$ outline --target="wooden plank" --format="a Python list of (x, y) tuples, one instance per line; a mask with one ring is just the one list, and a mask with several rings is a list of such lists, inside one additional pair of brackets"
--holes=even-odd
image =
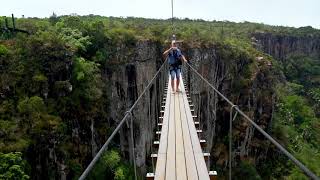
[(179, 99), (180, 97), (180, 93), (176, 93), (174, 98), (175, 110), (175, 116), (174, 121), (175, 119), (176, 138), (175, 142), (176, 146), (176, 179), (179, 180), (185, 180), (187, 179), (186, 168), (186, 161), (184, 151), (184, 142), (182, 128), (181, 120), (180, 103)]
[[(155, 175), (155, 179), (159, 180), (163, 180), (165, 179), (166, 161), (167, 146), (168, 134), (168, 122), (170, 114), (170, 110), (169, 112), (171, 101), (170, 86), (168, 86), (169, 91), (167, 93), (166, 99), (164, 116), (163, 117), (161, 133), (160, 139), (160, 143), (158, 151), (158, 157), (156, 165)], [(170, 85), (171, 78), (169, 78), (169, 83)]]
[[(187, 161), (186, 166), (186, 171), (188, 179), (189, 180), (198, 180), (198, 176), (196, 166), (195, 160), (193, 152), (192, 145), (190, 137), (190, 134), (187, 122), (185, 109), (182, 93), (179, 93), (179, 102), (180, 110), (181, 122), (182, 130), (184, 145), (184, 154)], [(184, 88), (180, 87), (181, 88), (183, 89)]]
[(201, 179), (207, 180), (211, 179), (209, 177), (209, 175), (205, 161), (203, 153), (197, 153), (193, 154), (195, 155), (196, 162), (199, 178), (201, 177)]
[(209, 176), (205, 162), (194, 122), (184, 87), (183, 81), (181, 78), (180, 85), (181, 93), (172, 94), (171, 86), (171, 78), (169, 78), (168, 89), (164, 109), (164, 113), (162, 125), (159, 149), (157, 156), (157, 162), (155, 175), (155, 179), (163, 180), (166, 179), (179, 179), (198, 180), (200, 179), (209, 180)]
[[(171, 95), (169, 91), (167, 94), (167, 96), (166, 105), (164, 114), (163, 118), (162, 127), (161, 131), (160, 144), (159, 148), (158, 153), (166, 153), (167, 151), (167, 140), (169, 124), (170, 110), (169, 112), (171, 101)], [(171, 78), (169, 78), (169, 81), (171, 81)], [(171, 89), (170, 86), (169, 88)]]
[[(174, 105), (175, 105), (174, 101), (171, 101), (170, 108), (169, 126), (168, 137), (167, 157), (166, 166), (166, 179), (171, 180), (176, 179), (176, 150), (175, 133), (176, 135), (175, 129), (175, 125), (174, 116), (175, 118)], [(171, 99), (175, 98), (174, 97), (174, 94), (171, 93)]]
[(185, 180), (187, 179), (186, 168), (185, 157), (184, 153), (180, 153), (182, 152), (176, 154), (176, 179), (179, 180)]
[(155, 179), (158, 180), (164, 180), (165, 178), (165, 174), (166, 158), (166, 154), (158, 154), (157, 161), (157, 163), (155, 173)]
[[(186, 116), (188, 126), (190, 134), (192, 146), (196, 164), (198, 175), (198, 177), (204, 180), (209, 180), (209, 177), (205, 161), (203, 155), (199, 140), (194, 122), (192, 116), (190, 108), (186, 94), (185, 89), (182, 89), (182, 94)], [(183, 87), (183, 81), (181, 78), (181, 84)]]

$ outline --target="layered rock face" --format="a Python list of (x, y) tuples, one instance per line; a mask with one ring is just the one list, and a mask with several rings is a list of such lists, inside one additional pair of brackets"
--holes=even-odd
[[(246, 59), (245, 57), (237, 59), (225, 59), (222, 48), (213, 46), (209, 48), (196, 48), (188, 50), (188, 57), (192, 59), (193, 65), (201, 75), (205, 78), (217, 89), (241, 109), (260, 126), (267, 131), (271, 123), (274, 103), (273, 80), (272, 68), (264, 65), (257, 65), (248, 79), (245, 80), (238, 77), (245, 77), (248, 66), (252, 65), (252, 60)], [(184, 68), (184, 74), (188, 83), (197, 114), (200, 120), (201, 128), (205, 133), (201, 136), (208, 141), (206, 151), (211, 153), (211, 167), (218, 167), (226, 169), (228, 162), (228, 140), (230, 109), (232, 107), (212, 89), (188, 68)], [(234, 158), (251, 160), (254, 163), (259, 163), (266, 158), (268, 148), (262, 147), (264, 137), (258, 132), (253, 127), (250, 123), (242, 118), (238, 118), (234, 123), (233, 140), (233, 150)], [(238, 85), (237, 81), (244, 83)]]
[(262, 50), (262, 51), (271, 55), (275, 58), (281, 60), (285, 59), (288, 55), (293, 53), (296, 54), (304, 54), (310, 56), (320, 56), (320, 37), (308, 36), (304, 37), (294, 36), (283, 35), (279, 35), (268, 33), (256, 33), (252, 35), (257, 41), (256, 41), (258, 49)]
[[(227, 59), (224, 55), (225, 51), (221, 47), (215, 46), (207, 47), (191, 47), (184, 43), (181, 47), (187, 59), (191, 59), (193, 67), (217, 89), (241, 109), (261, 127), (267, 132), (271, 126), (273, 111), (276, 97), (273, 88), (279, 78), (273, 67), (264, 64), (254, 63), (243, 55), (236, 59)], [(162, 56), (163, 46), (157, 43), (149, 41), (139, 41), (134, 48), (120, 47), (117, 60), (125, 60), (125, 63), (119, 65), (115, 68), (106, 67), (103, 76), (110, 91), (110, 121), (119, 122), (125, 113), (141, 93), (162, 63)], [(191, 71), (185, 65), (183, 74), (188, 84), (196, 112), (201, 122), (201, 128), (204, 132), (202, 138), (208, 140), (206, 151), (211, 153), (211, 167), (219, 166), (226, 170), (228, 162), (228, 139), (230, 111), (230, 106)], [(136, 153), (136, 160), (141, 173), (145, 173), (148, 159), (156, 125), (156, 120), (159, 115), (162, 91), (161, 82), (157, 81), (150, 89), (137, 106), (134, 112), (134, 125)], [(270, 152), (271, 145), (249, 122), (240, 117), (234, 121), (233, 139), (233, 158), (235, 165), (242, 159), (248, 160), (256, 164), (264, 163)], [(283, 60), (290, 54), (297, 53), (319, 56), (320, 52), (320, 38), (284, 36), (264, 33), (255, 33), (255, 37), (258, 49), (267, 53), (278, 59)], [(125, 158), (132, 159), (129, 129), (125, 127), (120, 132), (120, 146)], [(251, 69), (249, 77), (244, 78), (248, 72), (248, 68)]]
[[(194, 47), (182, 43), (182, 50), (186, 57), (191, 60), (193, 67), (217, 89), (241, 109), (267, 132), (270, 126), (275, 102), (275, 96), (272, 88), (275, 84), (275, 74), (273, 68), (263, 63), (255, 63), (254, 60), (241, 55), (234, 58), (225, 55), (229, 47), (214, 46)], [(102, 71), (102, 77), (106, 85), (109, 100), (108, 119), (103, 121), (108, 122), (113, 126), (117, 125), (124, 116), (126, 111), (131, 107), (163, 62), (162, 55), (164, 48), (160, 43), (149, 41), (139, 41), (133, 47), (119, 46), (115, 60), (104, 67)], [(226, 170), (228, 162), (228, 139), (230, 106), (191, 71), (184, 66), (183, 74), (188, 84), (196, 112), (201, 122), (201, 128), (204, 132), (202, 138), (208, 141), (205, 151), (211, 153), (211, 167), (220, 167)], [(136, 148), (136, 162), (142, 176), (146, 171), (152, 143), (154, 139), (157, 119), (159, 115), (161, 99), (163, 92), (162, 81), (157, 80), (142, 98), (133, 112), (134, 128), (134, 140)], [(237, 118), (234, 123), (233, 140), (233, 148), (234, 160), (245, 159), (257, 164), (264, 162), (268, 155), (269, 144), (261, 134), (255, 130), (251, 124), (242, 118)], [(269, 51), (279, 58), (283, 58), (289, 53), (297, 48), (304, 52), (317, 53), (317, 44), (312, 48), (303, 48), (297, 45), (292, 45), (285, 48), (283, 42), (294, 44), (305, 41), (301, 40), (295, 42), (286, 38), (286, 42), (259, 36), (255, 37), (261, 44), (261, 48), (265, 51)], [(102, 123), (97, 121), (89, 121), (85, 129), (73, 129), (86, 134), (91, 138), (83, 139), (79, 138), (79, 143), (88, 145), (88, 155), (94, 156), (105, 141), (105, 134), (100, 134), (95, 130)], [(125, 158), (129, 160), (133, 158), (132, 154), (129, 128), (125, 125), (120, 132), (120, 142), (119, 146)]]
[[(108, 85), (109, 92), (110, 108), (109, 107), (110, 117), (109, 121), (113, 121), (116, 126), (124, 116), (126, 111), (130, 109), (130, 108), (141, 94), (157, 71), (160, 67), (163, 61), (162, 59), (161, 46), (156, 43), (148, 41), (140, 41), (135, 46), (130, 48), (121, 46), (117, 55), (117, 60), (121, 61), (125, 60), (125, 63), (115, 65), (114, 67), (106, 66), (103, 76), (104, 79)], [(157, 78), (139, 102), (133, 112), (134, 139), (136, 152), (135, 156), (137, 165), (140, 170), (140, 172), (145, 173), (146, 169), (146, 164), (147, 158), (150, 153), (153, 138), (157, 120), (160, 114), (161, 97), (164, 88), (163, 86), (164, 82)], [(132, 160), (132, 152), (130, 136), (130, 129), (125, 125), (120, 132), (120, 147), (125, 158)]]
[[(225, 49), (216, 46), (196, 48), (183, 44), (181, 47), (186, 57), (192, 61), (192, 66), (196, 68), (206, 79), (228, 98), (236, 104), (261, 126), (266, 130), (270, 126), (274, 103), (273, 99), (272, 80), (272, 68), (264, 65), (257, 65), (254, 71), (250, 72), (248, 79), (244, 80), (238, 77), (248, 76), (248, 68), (253, 62), (244, 56), (237, 59), (227, 59), (224, 55)], [(114, 69), (110, 67), (105, 67), (104, 77), (110, 89), (110, 101), (112, 105), (110, 108), (110, 121), (114, 121), (119, 122), (130, 107), (142, 92), (151, 78), (162, 63), (162, 55), (163, 47), (155, 42), (141, 41), (131, 51), (136, 53), (130, 56), (126, 53), (117, 55), (117, 59), (126, 59), (126, 63), (118, 66)], [(212, 153), (210, 162), (226, 168), (228, 161), (227, 155), (228, 151), (226, 138), (227, 138), (229, 126), (229, 116), (230, 106), (212, 90), (205, 85), (194, 73), (184, 66), (183, 73), (190, 89), (191, 95), (195, 105), (196, 112), (200, 118), (201, 124), (201, 128), (204, 132), (202, 138), (208, 141), (206, 151)], [(136, 153), (136, 161), (141, 173), (145, 173), (152, 141), (155, 136), (154, 130), (156, 126), (156, 120), (159, 115), (161, 99), (160, 98), (163, 90), (160, 86), (161, 82), (156, 83), (158, 84), (153, 85), (137, 106), (134, 112), (134, 125)], [(266, 158), (268, 149), (259, 147), (265, 139), (246, 121), (240, 118), (235, 122), (234, 139), (234, 148), (235, 158), (246, 158), (258, 163)], [(121, 130), (120, 137), (120, 144), (124, 157), (132, 159), (130, 135), (130, 130), (126, 127)], [(122, 47), (119, 51), (126, 52), (126, 47)], [(242, 85), (236, 81), (244, 81)]]
[[(81, 158), (91, 159), (106, 140), (106, 135), (97, 131), (98, 127), (106, 123), (114, 127), (121, 121), (127, 111), (134, 103), (163, 62), (162, 55), (164, 48), (160, 43), (149, 41), (139, 41), (134, 46), (128, 47), (124, 46), (118, 47), (114, 60), (102, 68), (102, 77), (106, 85), (109, 102), (107, 120), (92, 120), (83, 125), (78, 122), (74, 122), (75, 126), (72, 126), (72, 130), (75, 146), (87, 146), (84, 151), (76, 150)], [(271, 123), (274, 101), (274, 97), (272, 87), (274, 83), (272, 67), (268, 67), (264, 64), (257, 64), (245, 56), (240, 56), (234, 59), (224, 55), (229, 48), (218, 46), (194, 47), (182, 44), (182, 50), (186, 57), (191, 60), (192, 64), (208, 81), (254, 120), (260, 126), (267, 130)], [(201, 128), (204, 132), (202, 138), (208, 140), (206, 151), (211, 153), (211, 163), (226, 169), (228, 161), (227, 139), (228, 135), (230, 106), (193, 73), (184, 66), (183, 74), (187, 81), (196, 110), (201, 122)], [(150, 155), (152, 142), (155, 137), (156, 122), (160, 114), (161, 96), (163, 92), (163, 80), (156, 80), (146, 93), (133, 111), (134, 139), (136, 152), (135, 157), (139, 172), (144, 175), (149, 164), (148, 159)], [(268, 148), (265, 148), (265, 139), (246, 121), (240, 118), (235, 122), (233, 151), (236, 159), (248, 159), (256, 163), (263, 162), (267, 156)], [(121, 130), (114, 145), (119, 146), (124, 157), (129, 160), (133, 159), (129, 128), (125, 125)], [(64, 163), (58, 164), (61, 179), (65, 179), (68, 174), (68, 169)]]

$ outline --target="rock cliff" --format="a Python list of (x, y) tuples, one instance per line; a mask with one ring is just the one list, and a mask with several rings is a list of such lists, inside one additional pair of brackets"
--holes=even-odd
[(252, 36), (256, 41), (258, 49), (262, 50), (262, 51), (271, 55), (275, 58), (280, 60), (284, 60), (287, 56), (293, 53), (296, 54), (302, 54), (310, 56), (320, 56), (320, 37), (316, 36), (302, 36), (284, 35), (268, 33), (256, 33), (252, 34)]
[[(117, 56), (116, 61), (125, 60), (125, 63), (106, 66), (104, 69), (103, 78), (108, 85), (109, 92), (110, 105), (109, 107), (110, 117), (109, 121), (113, 121), (116, 125), (124, 116), (126, 111), (131, 107), (138, 97), (143, 91), (162, 63), (161, 45), (157, 43), (149, 41), (138, 41), (134, 47), (121, 47)], [(136, 153), (136, 162), (138, 167), (144, 174), (146, 171), (146, 166), (147, 156), (150, 155), (150, 150), (154, 136), (154, 130), (156, 126), (156, 122), (160, 112), (160, 98), (163, 93), (163, 88), (161, 83), (158, 79), (151, 87), (146, 94), (137, 105), (133, 112), (134, 130), (134, 137)], [(120, 133), (120, 146), (123, 154), (128, 160), (133, 158), (132, 157), (130, 134), (129, 128), (123, 127)]]
[[(268, 66), (267, 63), (255, 62), (256, 60), (242, 55), (235, 57), (225, 55), (225, 50), (230, 50), (229, 47), (213, 46), (211, 47), (189, 49), (187, 54), (192, 60), (193, 65), (203, 77), (207, 79), (210, 83), (253, 119), (260, 126), (267, 131), (271, 123), (274, 103), (274, 76), (272, 66)], [(196, 112), (200, 120), (201, 127), (204, 131), (203, 137), (208, 141), (206, 151), (211, 153), (211, 168), (219, 168), (226, 169), (228, 162), (228, 151), (227, 140), (229, 129), (229, 120), (230, 106), (191, 71), (187, 68), (184, 70), (186, 78), (189, 83), (190, 92), (194, 101)], [(234, 124), (233, 139), (234, 137), (233, 148), (234, 158), (251, 160), (254, 163), (259, 163), (266, 158), (268, 148), (262, 148), (265, 139), (245, 120), (238, 118)]]
[[(230, 59), (234, 54), (226, 55), (230, 47), (214, 46), (194, 47), (184, 44), (181, 47), (187, 58), (191, 60), (194, 67), (220, 91), (236, 104), (243, 110), (261, 126), (266, 130), (270, 126), (274, 103), (273, 85), (272, 68), (263, 62), (257, 63), (255, 59), (242, 55)], [(118, 52), (135, 52), (134, 54), (120, 53), (117, 57), (118, 60), (126, 59), (125, 63), (116, 65), (116, 67), (106, 66), (103, 77), (109, 86), (111, 107), (110, 105), (110, 121), (119, 122), (123, 117), (125, 112), (134, 102), (141, 93), (162, 62), (161, 55), (163, 48), (159, 43), (148, 41), (141, 41), (129, 50), (124, 47)], [(226, 168), (228, 160), (227, 156), (228, 152), (227, 145), (225, 140), (228, 134), (229, 111), (230, 107), (191, 72), (185, 68), (183, 72), (188, 82), (195, 105), (196, 111), (200, 117), (201, 124), (201, 128), (204, 132), (203, 137), (209, 142), (206, 150), (212, 154), (211, 163)], [(134, 113), (134, 124), (136, 152), (136, 160), (142, 174), (146, 172), (152, 140), (155, 136), (153, 129), (156, 127), (156, 119), (159, 115), (160, 97), (162, 90), (154, 86), (150, 90), (138, 105)], [(258, 163), (266, 158), (266, 154), (267, 148), (261, 148), (264, 138), (258, 133), (253, 128), (249, 123), (240, 118), (235, 126), (234, 135), (234, 150), (237, 155), (235, 158), (244, 158), (251, 159)], [(120, 144), (123, 154), (128, 160), (132, 158), (129, 136), (129, 129), (123, 128), (120, 134)], [(102, 142), (97, 143), (102, 145)]]
[[(232, 47), (220, 45), (200, 45), (194, 46), (184, 43), (181, 47), (187, 58), (191, 60), (193, 66), (212, 84), (228, 98), (236, 104), (260, 126), (267, 132), (272, 124), (272, 118), (275, 101), (274, 89), (278, 76), (273, 67), (264, 60), (258, 60), (241, 52), (237, 55), (232, 51)], [(79, 125), (73, 127), (73, 138), (78, 140), (73, 142), (88, 146), (84, 151), (78, 153), (87, 164), (107, 138), (106, 134), (97, 131), (97, 127), (106, 122), (113, 127), (117, 125), (124, 116), (126, 112), (133, 104), (162, 63), (162, 54), (164, 47), (160, 43), (147, 40), (142, 40), (130, 47), (124, 46), (118, 47), (114, 59), (102, 68), (102, 78), (105, 84), (109, 103), (107, 111), (109, 115), (107, 120), (92, 120), (85, 124), (74, 123)], [(226, 170), (228, 162), (228, 135), (230, 106), (192, 73), (189, 69), (184, 67), (183, 73), (188, 84), (195, 107), (195, 112), (201, 120), (201, 128), (204, 132), (202, 137), (208, 141), (206, 151), (211, 153), (211, 169), (217, 169)], [(156, 81), (134, 110), (134, 138), (136, 149), (136, 161), (142, 176), (150, 165), (148, 161), (152, 143), (155, 135), (156, 121), (159, 116), (162, 90), (160, 81)], [(240, 159), (245, 159), (257, 164), (263, 163), (269, 154), (270, 143), (246, 121), (238, 117), (234, 123), (233, 141), (233, 152), (235, 160)], [(284, 59), (287, 54), (298, 52), (319, 55), (320, 40), (311, 38), (285, 37), (269, 34), (254, 34), (257, 48), (279, 59)], [(132, 156), (129, 134), (130, 130), (125, 126), (120, 132), (120, 144), (113, 144), (120, 147), (124, 157), (130, 160)], [(65, 178), (68, 171), (64, 163), (57, 163), (61, 170), (61, 179)]]

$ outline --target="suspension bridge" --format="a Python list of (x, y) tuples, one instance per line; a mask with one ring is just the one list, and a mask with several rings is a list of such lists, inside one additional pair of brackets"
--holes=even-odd
[[(161, 66), (132, 106), (125, 114), (124, 118), (120, 122), (108, 139), (85, 170), (79, 179), (84, 180), (88, 175), (113, 139), (120, 130), (126, 123), (130, 130), (131, 153), (133, 154), (132, 163), (134, 167), (134, 175), (135, 179), (141, 179), (141, 173), (137, 172), (136, 161), (135, 135), (133, 125), (133, 111), (148, 92), (152, 86), (158, 84), (156, 87), (163, 90), (162, 101), (160, 107), (159, 118), (157, 119), (153, 141), (150, 154), (148, 155), (151, 159), (152, 163), (152, 172), (147, 173), (145, 176), (146, 179), (166, 180), (183, 179), (193, 179), (197, 180), (214, 179), (219, 177), (219, 172), (210, 169), (210, 153), (205, 151), (205, 147), (207, 142), (202, 136), (201, 123), (198, 118), (194, 113), (194, 105), (191, 98), (186, 84), (183, 78), (181, 78), (180, 88), (181, 92), (172, 93), (171, 86), (171, 78), (169, 77), (167, 64), (165, 61)], [(229, 163), (228, 178), (232, 180), (232, 169), (233, 165), (232, 161), (234, 154), (232, 140), (232, 125), (237, 116), (241, 116), (247, 121), (268, 140), (272, 143), (299, 168), (305, 175), (311, 179), (320, 180), (317, 176), (298, 160), (258, 125), (248, 116), (219, 91), (194, 68), (190, 64), (186, 63), (186, 68), (207, 85), (209, 89), (215, 93), (230, 105), (229, 114), (230, 112), (229, 145)]]
[[(172, 93), (171, 85), (171, 79), (168, 72), (168, 65), (165, 61), (158, 70), (135, 102), (127, 112), (124, 117), (79, 178), (79, 180), (84, 180), (88, 175), (116, 135), (125, 123), (130, 129), (130, 144), (132, 157), (131, 160), (134, 167), (134, 174), (135, 180), (142, 179), (138, 175), (136, 164), (136, 155), (133, 111), (144, 96), (146, 96), (151, 87), (156, 87), (163, 91), (162, 101), (160, 107), (160, 115), (156, 120), (156, 130), (151, 147), (148, 147), (151, 152), (150, 156), (152, 163), (152, 172), (147, 173), (145, 178), (149, 180), (155, 179), (158, 180), (209, 180), (217, 179), (219, 172), (210, 169), (210, 154), (206, 148), (207, 141), (201, 137), (203, 132), (200, 128), (201, 121), (195, 114), (194, 104), (192, 104), (192, 100), (189, 92), (182, 75), (180, 81), (180, 92)], [(189, 63), (185, 63), (188, 70), (208, 87), (208, 91), (213, 91), (220, 98), (228, 103), (230, 107), (229, 112), (229, 136), (228, 179), (232, 180), (232, 169), (233, 165), (232, 160), (234, 155), (233, 150), (232, 138), (233, 122), (239, 114), (246, 120), (289, 159), (310, 179), (320, 180), (317, 176), (298, 160), (265, 131), (260, 127), (236, 105), (232, 102), (219, 91), (194, 68)], [(173, 11), (173, 0), (171, 0), (172, 39), (176, 41)], [(150, 118), (150, 112), (148, 117)]]
[[(160, 141), (155, 141), (154, 144), (159, 146), (157, 154), (152, 154), (152, 158), (156, 157), (156, 166), (155, 173), (148, 173), (147, 178), (151, 179), (155, 178), (160, 180), (165, 179), (210, 179), (205, 161), (205, 157), (208, 158), (209, 154), (202, 151), (201, 144), (205, 144), (205, 140), (201, 140), (198, 135), (203, 132), (195, 127), (201, 122), (196, 121), (197, 117), (192, 114), (193, 110), (190, 98), (185, 90), (183, 79), (180, 80), (180, 85), (181, 92), (172, 93), (171, 85), (171, 78), (168, 78), (169, 82), (165, 91), (166, 96), (165, 99), (162, 112), (164, 116), (160, 116), (161, 122), (157, 125), (162, 127), (161, 131), (157, 131), (155, 135), (160, 135)], [(213, 175), (214, 171), (209, 173)]]

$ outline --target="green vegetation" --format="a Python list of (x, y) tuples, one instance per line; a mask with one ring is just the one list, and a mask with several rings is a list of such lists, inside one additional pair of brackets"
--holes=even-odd
[(132, 168), (127, 164), (126, 164), (122, 161), (118, 151), (114, 150), (110, 150), (105, 153), (104, 154), (96, 165), (95, 165), (94, 169), (88, 178), (89, 179), (106, 179), (125, 180), (133, 180), (134, 178), (134, 173)]
[[(109, 122), (108, 118), (110, 99), (108, 82), (105, 82), (106, 70), (113, 70), (128, 61), (127, 57), (134, 54), (133, 49), (138, 41), (149, 40), (164, 46), (172, 34), (171, 20), (165, 20), (134, 18), (122, 18), (94, 16), (59, 16), (53, 15), (48, 19), (28, 18), (16, 19), (17, 28), (27, 30), (30, 34), (9, 34), (0, 31), (0, 158), (1, 164), (0, 179), (28, 179), (31, 174), (39, 177), (34, 179), (44, 179), (49, 176), (58, 177), (60, 172), (56, 164), (67, 165), (68, 179), (77, 179), (91, 157), (90, 140), (85, 138), (91, 135), (90, 123), (94, 121), (100, 144), (104, 141), (112, 129), (115, 122)], [(312, 170), (319, 175), (320, 127), (319, 121), (320, 93), (320, 64), (319, 58), (293, 54), (280, 63), (254, 48), (251, 42), (252, 33), (268, 33), (301, 37), (311, 36), (315, 38), (320, 38), (320, 31), (309, 27), (298, 28), (278, 27), (246, 22), (240, 23), (183, 19), (176, 19), (176, 36), (181, 39), (191, 48), (215, 47), (222, 60), (229, 62), (236, 61), (244, 67), (240, 70), (231, 63), (231, 72), (240, 76), (235, 77), (232, 86), (235, 90), (250, 87), (250, 80), (258, 68), (267, 68), (261, 64), (270, 61), (282, 71), (290, 83), (277, 89), (279, 100), (274, 118), (273, 134)], [(303, 174), (285, 158), (279, 154), (272, 156), (273, 161), (256, 167), (248, 162), (241, 162), (240, 167), (235, 173), (240, 176), (249, 176), (253, 179), (259, 179), (267, 177), (299, 177)], [(104, 154), (90, 175), (90, 179), (132, 179), (132, 167), (122, 158), (117, 150), (110, 150)], [(254, 59), (259, 56), (264, 56), (264, 62), (258, 62)], [(38, 175), (36, 167), (42, 167), (43, 172)], [(232, 95), (236, 96), (241, 92), (235, 91)], [(120, 59), (119, 54), (126, 54)]]
[(31, 178), (27, 175), (27, 173), (28, 167), (26, 161), (22, 159), (22, 153), (17, 152), (13, 153), (9, 153), (5, 154), (0, 152), (0, 179), (20, 180), (27, 180)]
[[(314, 57), (298, 56), (297, 55), (288, 57), (288, 59), (284, 61), (284, 72), (289, 82), (286, 88), (279, 89), (280, 102), (278, 106), (278, 114), (280, 121), (279, 125), (291, 125), (287, 126), (288, 130), (288, 136), (291, 140), (295, 139), (295, 142), (291, 142), (289, 147), (297, 153), (297, 156), (319, 175), (320, 173), (320, 164), (314, 162), (319, 161), (320, 153), (319, 155), (320, 134), (319, 102), (320, 68), (320, 57)], [(298, 61), (298, 64), (294, 63)], [(299, 141), (302, 144), (298, 144)]]
[(237, 167), (233, 173), (233, 177), (237, 177), (237, 179), (241, 179), (256, 180), (260, 180), (262, 179), (258, 173), (256, 169), (251, 163), (244, 161), (243, 160), (240, 164), (238, 168)]
[[(320, 161), (319, 147), (320, 141), (320, 129), (319, 131), (320, 123), (320, 119), (316, 117), (315, 112), (309, 104), (306, 98), (302, 96), (297, 94), (300, 90), (297, 91), (296, 84), (291, 84), (286, 87), (279, 87), (279, 91), (280, 101), (277, 106), (277, 111), (275, 115), (274, 122), (274, 132), (277, 136), (295, 156), (314, 172), (319, 175), (320, 173), (320, 163), (316, 163)], [(306, 178), (296, 166), (290, 165), (291, 171), (288, 175), (292, 178)]]
[[(278, 137), (289, 149), (301, 161), (314, 172), (318, 175), (320, 175), (320, 163), (316, 163), (320, 161), (319, 145), (320, 143), (320, 134), (319, 101), (320, 69), (320, 61), (318, 57), (311, 57), (299, 55), (290, 56), (282, 62), (285, 75), (289, 81), (287, 85), (277, 87), (278, 91), (279, 103), (277, 104), (276, 113), (274, 117), (274, 132)], [(290, 165), (292, 171), (288, 173), (288, 177), (293, 178), (306, 179), (299, 169), (292, 165)]]

